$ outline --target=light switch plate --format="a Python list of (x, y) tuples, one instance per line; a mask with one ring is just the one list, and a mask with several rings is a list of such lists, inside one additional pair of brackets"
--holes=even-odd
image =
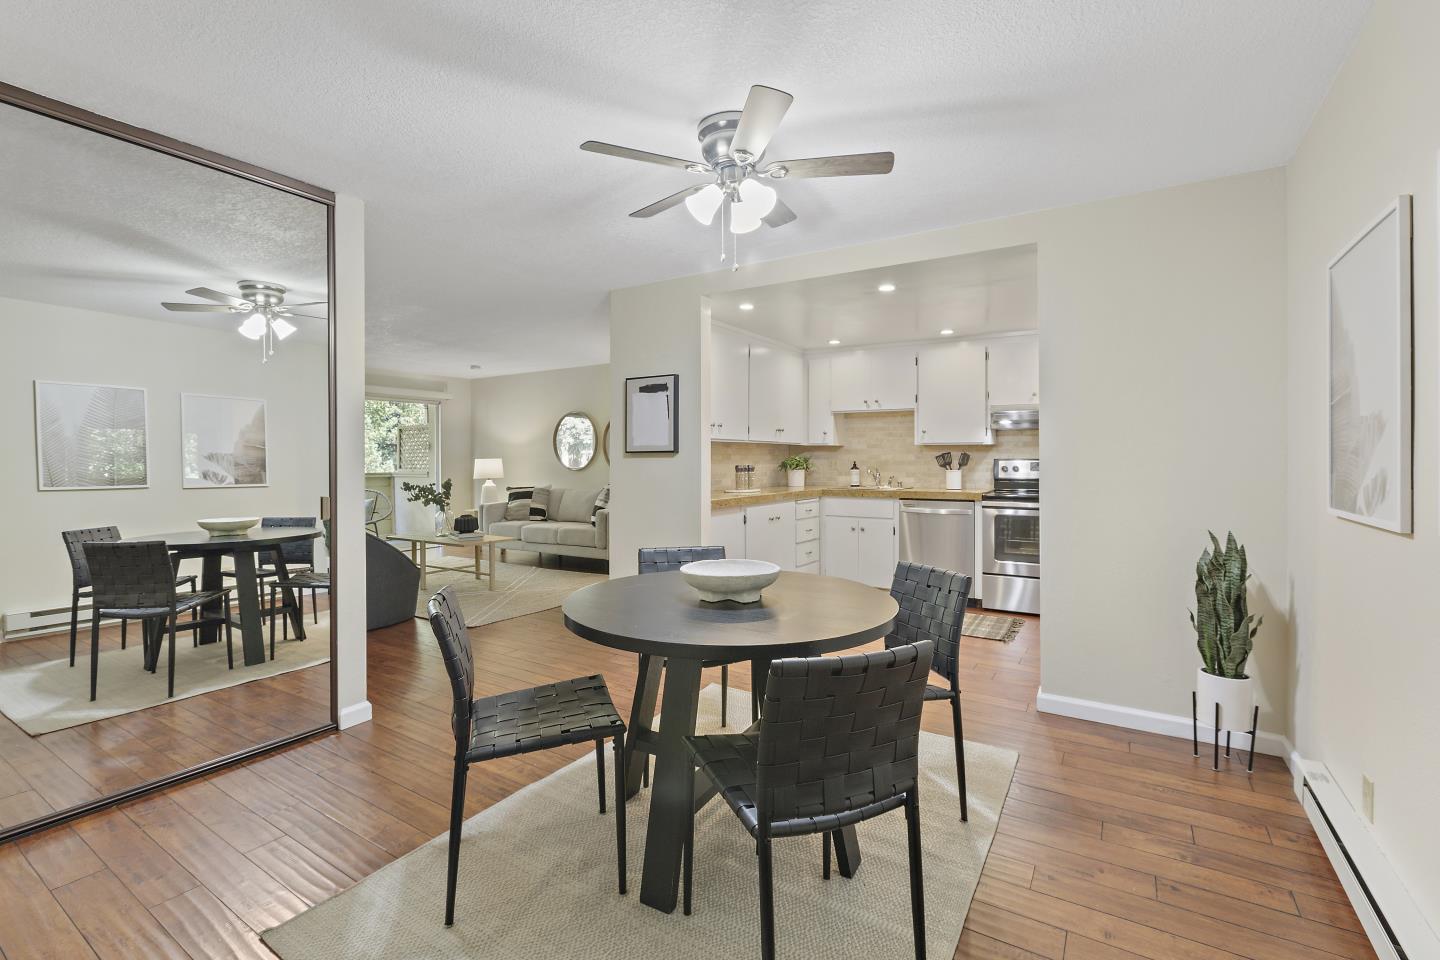
[(1366, 820), (1372, 823), (1374, 822), (1374, 782), (1368, 775), (1362, 775), (1362, 813)]

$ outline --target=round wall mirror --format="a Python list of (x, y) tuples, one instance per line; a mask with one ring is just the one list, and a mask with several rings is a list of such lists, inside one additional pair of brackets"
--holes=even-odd
[(555, 453), (560, 463), (568, 469), (577, 471), (583, 469), (592, 462), (598, 445), (597, 429), (590, 417), (580, 412), (571, 412), (561, 417), (555, 428), (553, 442)]

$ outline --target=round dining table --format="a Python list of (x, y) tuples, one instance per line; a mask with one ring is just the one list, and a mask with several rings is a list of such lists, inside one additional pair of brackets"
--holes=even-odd
[[(124, 542), (163, 541), (176, 560), (200, 558), (202, 562), (201, 591), (219, 591), (224, 587), (221, 560), (224, 555), (233, 556), (236, 600), (245, 666), (266, 663), (266, 655), (257, 556), (264, 551), (279, 580), (288, 582), (289, 572), (278, 547), (283, 544), (316, 539), (324, 535), (320, 527), (255, 527), (243, 533), (232, 535), (212, 535), (202, 529), (124, 538)], [(217, 624), (201, 627), (200, 643), (214, 643), (220, 638), (219, 620), (223, 618), (223, 603), (217, 601), (205, 607), (205, 616), (216, 618)], [(297, 639), (305, 639), (304, 623), (292, 591), (286, 587), (283, 593), (291, 628)]]
[[(702, 663), (750, 662), (756, 695), (762, 695), (772, 659), (833, 653), (887, 636), (899, 610), (887, 592), (846, 579), (783, 571), (756, 603), (703, 602), (676, 570), (607, 580), (578, 590), (562, 604), (566, 628), (591, 642), (641, 655), (628, 739), (656, 755), (641, 887), (641, 902), (669, 914), (676, 907), (683, 842), (695, 796), (685, 738), (695, 733)], [(835, 848), (841, 874), (851, 877), (861, 862), (854, 827), (844, 830)], [(640, 790), (645, 749), (631, 750), (626, 772), (627, 797)], [(658, 732), (652, 727), (662, 668), (665, 674)]]

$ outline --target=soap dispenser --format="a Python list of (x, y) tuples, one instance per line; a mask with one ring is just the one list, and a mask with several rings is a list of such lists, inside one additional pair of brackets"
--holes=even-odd
[(850, 486), (856, 488), (861, 487), (861, 473), (858, 465), (858, 461), (852, 461), (852, 466), (850, 470)]

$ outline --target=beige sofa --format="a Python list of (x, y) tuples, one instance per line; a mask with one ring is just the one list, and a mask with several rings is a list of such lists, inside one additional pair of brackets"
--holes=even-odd
[(547, 520), (504, 520), (506, 504), (502, 502), (486, 504), (479, 508), (478, 515), (481, 530), (487, 534), (512, 537), (520, 542), (506, 546), (506, 550), (532, 551), (544, 555), (583, 557), (608, 560), (608, 509), (602, 509), (595, 514), (595, 522), (591, 524), (591, 515), (599, 489), (584, 490), (552, 487)]

